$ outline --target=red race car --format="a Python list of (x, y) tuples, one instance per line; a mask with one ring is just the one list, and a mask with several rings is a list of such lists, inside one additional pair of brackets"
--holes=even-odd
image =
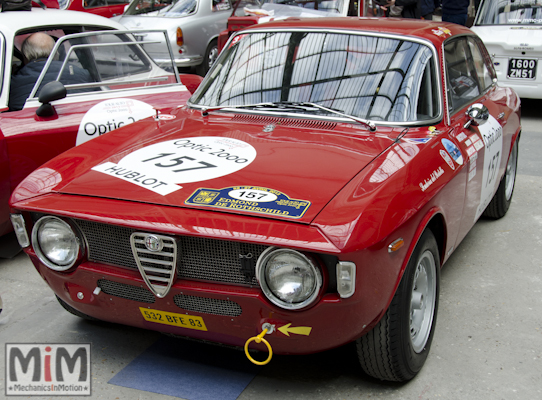
[[(136, 120), (156, 115), (159, 110), (166, 114), (168, 110), (185, 103), (191, 94), (182, 83), (194, 79), (199, 83), (198, 77), (178, 75), (171, 59), (157, 63), (144, 51), (148, 43), (156, 43), (144, 39), (146, 32), (139, 30), (137, 40), (119, 24), (103, 17), (68, 11), (35, 8), (30, 12), (13, 11), (0, 13), (2, 67), (0, 105), (0, 237), (13, 230), (9, 218), (8, 200), (12, 191), (27, 175), (46, 161), (74, 146)], [(42, 34), (49, 40), (44, 47), (47, 51), (53, 47), (48, 56), (33, 59), (35, 42)], [(152, 35), (165, 37), (165, 32), (153, 31)], [(24, 42), (29, 43), (24, 55)]]
[(109, 18), (122, 14), (125, 8), (130, 2), (126, 0), (32, 0), (32, 6), (35, 7), (48, 8), (66, 10), (85, 12)]
[(59, 8), (62, 9), (85, 12), (94, 14), (109, 18), (122, 14), (125, 8), (130, 2), (126, 0), (59, 0)]
[[(318, 352), (355, 341), (359, 360), (366, 373), (382, 380), (405, 381), (414, 378), (426, 361), (436, 327), (441, 267), (480, 217), (503, 218), (510, 205), (514, 187), (520, 130), (520, 102), (513, 90), (497, 86), (491, 59), (479, 38), (465, 27), (447, 23), (349, 18), (287, 20), (258, 25), (234, 35), (187, 105), (169, 113), (175, 120), (142, 120), (66, 152), (35, 171), (16, 190), (11, 199), (12, 220), (22, 246), (62, 304), (72, 314), (246, 348), (247, 356), (257, 363), (267, 363), (273, 354), (302, 354)], [(253, 357), (248, 351), (253, 348), (269, 353)]]

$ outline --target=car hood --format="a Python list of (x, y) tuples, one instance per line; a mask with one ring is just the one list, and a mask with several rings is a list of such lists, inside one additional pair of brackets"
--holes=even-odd
[(339, 124), (318, 120), (261, 117), (213, 112), (205, 117), (196, 111), (180, 111), (169, 121), (147, 119), (112, 132), (69, 151), (49, 167), (60, 174), (51, 190), (57, 193), (107, 198), (177, 207), (183, 207), (300, 221), (308, 224), (348, 182), (392, 144), (401, 131), (390, 128), (385, 132), (370, 133), (360, 124)]

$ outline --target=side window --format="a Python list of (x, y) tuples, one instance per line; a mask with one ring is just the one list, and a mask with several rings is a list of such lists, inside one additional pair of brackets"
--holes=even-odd
[(231, 8), (230, 0), (213, 0), (212, 5), (213, 3), (212, 11), (214, 12), (219, 11), (223, 11), (230, 10)]
[(439, 99), (438, 92), (437, 75), (434, 64), (431, 59), (426, 65), (424, 69), (420, 84), (418, 97), (416, 114), (417, 116), (416, 120), (426, 120), (436, 118), (439, 112)]
[(95, 8), (99, 7), (103, 7), (107, 6), (107, 1), (105, 0), (84, 0), (83, 5), (85, 9)]
[(477, 41), (472, 37), (468, 39), (469, 47), (476, 72), (479, 79), (480, 85), (483, 92), (493, 84), (493, 76), (492, 72), (488, 67), (487, 62), (488, 60), (484, 56), (479, 46), (482, 44)]
[(127, 0), (107, 0), (107, 4), (110, 5), (118, 5), (127, 4), (130, 2)]
[(477, 97), (481, 94), (477, 74), (473, 62), (470, 50), (465, 37), (447, 42), (444, 47), (447, 79), (448, 105), (452, 112), (458, 110)]

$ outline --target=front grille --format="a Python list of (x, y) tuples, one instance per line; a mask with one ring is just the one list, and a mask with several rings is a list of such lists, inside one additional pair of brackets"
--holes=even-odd
[(226, 300), (214, 299), (195, 296), (191, 296), (178, 294), (174, 296), (174, 303), (179, 307), (184, 310), (214, 315), (229, 316), (239, 316), (243, 313), (240, 305), (235, 302)]
[[(145, 281), (151, 290), (159, 297), (163, 297), (169, 290), (174, 280), (176, 274), (177, 250), (176, 242), (172, 238), (161, 235), (150, 235), (145, 233), (137, 232), (130, 235), (130, 240), (132, 251), (140, 272)], [(147, 241), (149, 241), (150, 248), (157, 247), (151, 251), (147, 247)]]
[(148, 290), (144, 288), (103, 279), (97, 281), (97, 285), (103, 293), (113, 296), (119, 297), (125, 299), (141, 302), (148, 303), (155, 303), (155, 296)]
[[(252, 254), (255, 261), (268, 246), (263, 245), (187, 236), (170, 236), (177, 242), (177, 275), (178, 279), (198, 280), (249, 286), (259, 286), (254, 275), (247, 279), (242, 271), (238, 256)], [(88, 260), (96, 262), (138, 270), (138, 267), (131, 250), (130, 237), (133, 233), (140, 230), (81, 220), (75, 221), (84, 235), (88, 246)]]

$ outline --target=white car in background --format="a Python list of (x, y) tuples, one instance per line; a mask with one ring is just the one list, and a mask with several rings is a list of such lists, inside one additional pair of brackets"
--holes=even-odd
[(540, 59), (542, 55), (542, 0), (483, 0), (481, 4), (474, 23), (471, 29), (482, 39), (492, 59), (497, 75), (499, 85), (511, 87), (523, 98), (531, 98), (538, 99), (542, 98), (542, 73)]
[[(167, 30), (169, 40), (173, 49), (174, 60), (178, 68), (189, 67), (196, 67), (198, 72), (203, 75), (208, 71), (218, 56), (217, 39), (220, 32), (227, 28), (227, 20), (231, 13), (232, 7), (230, 0), (133, 0), (122, 16), (112, 18), (118, 21), (129, 29), (156, 29)], [(144, 45), (145, 50), (158, 62), (163, 58), (169, 59), (170, 55), (163, 53), (164, 45)], [(148, 40), (153, 38), (141, 36), (141, 40)]]

